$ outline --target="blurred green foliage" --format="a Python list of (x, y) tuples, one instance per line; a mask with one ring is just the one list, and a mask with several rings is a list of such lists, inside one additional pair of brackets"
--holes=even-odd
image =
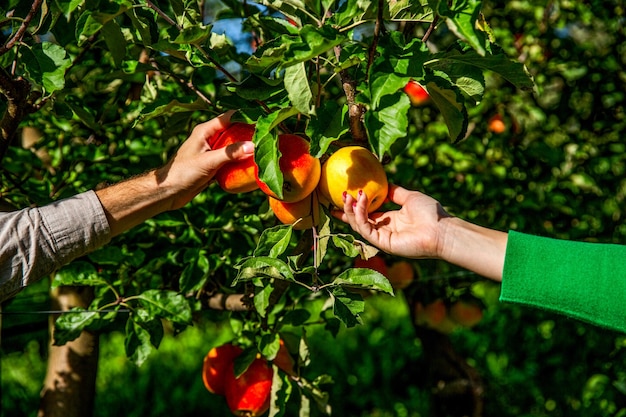
[[(535, 94), (519, 91), (497, 76), (487, 76), (485, 97), (469, 113), (469, 133), (466, 139), (453, 145), (437, 110), (431, 106), (410, 109), (409, 142), (387, 166), (391, 182), (432, 194), (454, 214), (488, 226), (566, 239), (625, 243), (626, 153), (626, 9), (621, 1), (526, 0), (509, 2), (484, 0), (483, 11), (497, 42), (509, 56), (525, 64), (538, 86)], [(498, 285), (470, 275), (473, 290), (487, 305), (483, 321), (473, 330), (460, 330), (450, 336), (455, 347), (479, 372), (485, 384), (485, 416), (626, 416), (626, 336), (549, 313), (497, 303)], [(57, 114), (67, 114), (73, 99), (90, 112), (82, 117), (93, 124), (68, 123), (49, 114), (32, 114), (27, 122), (39, 127), (43, 135), (33, 149), (12, 148), (10, 156), (2, 160), (2, 193), (16, 205), (41, 204), (97, 186), (102, 177), (112, 183), (162, 163), (185, 136), (193, 123), (187, 117), (146, 120), (139, 131), (118, 120), (120, 110), (131, 116), (140, 114), (140, 103), (128, 99), (134, 80), (110, 84), (110, 74), (119, 69), (93, 55), (90, 73), (74, 73), (67, 86), (72, 95), (54, 109)], [(329, 389), (334, 415), (378, 417), (429, 416), (430, 392), (420, 342), (416, 337), (401, 293), (397, 298), (377, 297), (368, 299), (363, 326), (341, 330), (336, 337), (312, 326), (307, 335), (312, 353), (311, 378), (324, 373), (334, 378)], [(198, 247), (224, 255), (210, 259), (230, 283), (233, 264), (246, 255), (255, 235), (271, 222), (261, 197), (227, 195), (214, 186), (184, 210), (145, 223), (113, 242), (122, 262), (113, 271), (102, 265), (109, 280), (122, 282), (131, 291), (135, 274), (156, 286), (172, 285), (185, 265), (185, 253)], [(139, 368), (127, 359), (116, 323), (102, 336), (95, 416), (226, 415), (223, 399), (206, 393), (199, 376), (203, 355), (232, 334), (207, 315), (180, 335), (170, 328), (162, 344)], [(34, 415), (45, 370), (46, 317), (3, 315), (1, 374), (2, 413), (7, 416)], [(419, 261), (422, 279), (433, 281), (443, 291), (460, 287), (459, 270), (441, 262)], [(45, 309), (45, 282), (11, 302), (5, 310)], [(487, 122), (495, 113), (503, 116), (508, 130), (500, 135), (489, 131)], [(171, 97), (194, 97), (182, 84), (166, 93)], [(201, 82), (209, 83), (216, 73), (207, 69)], [(77, 84), (85, 85), (90, 94), (81, 95)], [(348, 260), (332, 259), (337, 266), (345, 266)]]

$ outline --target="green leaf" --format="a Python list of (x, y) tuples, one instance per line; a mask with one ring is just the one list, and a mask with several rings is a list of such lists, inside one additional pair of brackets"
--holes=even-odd
[(285, 89), (287, 90), (289, 99), (294, 107), (301, 113), (305, 115), (310, 115), (315, 113), (315, 108), (312, 104), (313, 96), (310, 88), (309, 81), (305, 65), (304, 63), (298, 63), (285, 68), (284, 81)]
[(355, 325), (362, 324), (362, 320), (360, 315), (364, 310), (365, 303), (362, 297), (358, 294), (346, 291), (343, 287), (334, 287), (331, 291), (334, 300), (333, 307), (333, 311), (336, 317), (344, 323), (348, 327), (354, 327)]
[[(366, 259), (367, 259), (374, 255), (378, 252), (378, 249), (362, 241), (355, 239), (354, 235), (346, 234), (335, 234), (331, 236), (333, 244), (339, 249), (341, 249), (346, 256), (353, 257), (360, 255)], [(321, 232), (319, 236), (323, 236)]]
[(286, 54), (285, 60), (282, 64), (283, 68), (294, 64), (298, 62), (304, 62), (316, 57), (330, 50), (344, 41), (345, 37), (335, 28), (329, 25), (325, 25), (321, 27), (316, 27), (312, 25), (304, 25), (301, 29), (299, 33), (301, 40), (300, 42), (291, 44)]
[(420, 80), (424, 77), (424, 64), (432, 55), (425, 44), (416, 38), (408, 44), (404, 45), (404, 40), (397, 32), (393, 32), (390, 36), (383, 38), (378, 49), (380, 55), (375, 61), (369, 75), (369, 86), (372, 108), (376, 109), (388, 105), (388, 101), (384, 106), (380, 102), (384, 96), (395, 94), (402, 90), (411, 79)]
[[(431, 99), (439, 109), (447, 125), (450, 136), (455, 143), (461, 141), (467, 133), (468, 121), (467, 111), (464, 104), (463, 97), (456, 87), (452, 86), (448, 81), (439, 76), (438, 83), (432, 82), (428, 82), (425, 86), (429, 94)], [(439, 84), (448, 84), (446, 88), (442, 88)]]
[[(155, 338), (154, 334), (158, 332), (156, 323), (149, 325), (141, 319), (136, 320), (131, 317), (130, 316), (126, 323), (125, 351), (128, 358), (138, 366), (141, 366), (156, 347), (153, 342)], [(148, 326), (152, 328), (152, 333), (149, 329)], [(157, 325), (161, 325), (159, 321)]]
[(518, 61), (513, 61), (499, 49), (494, 46), (495, 51), (494, 55), (482, 56), (471, 50), (467, 51), (452, 50), (437, 54), (424, 65), (428, 68), (441, 71), (453, 75), (458, 75), (457, 71), (467, 65), (475, 67), (482, 71), (486, 70), (498, 74), (516, 87), (528, 91), (533, 90), (535, 86), (534, 82), (526, 67)]
[(453, 0), (450, 6), (447, 1), (440, 1), (437, 13), (444, 18), (448, 27), (456, 36), (465, 41), (474, 48), (479, 55), (485, 55), (486, 51), (486, 34), (478, 29), (476, 23), (479, 18), (482, 5), (482, 0)]
[(257, 120), (255, 133), (252, 140), (255, 144), (255, 161), (259, 169), (259, 179), (267, 185), (271, 191), (275, 193), (279, 199), (282, 198), (283, 176), (279, 164), (280, 153), (278, 149), (278, 138), (274, 130), (278, 125), (291, 116), (298, 114), (298, 110), (293, 107), (288, 107), (272, 113)]
[(289, 376), (283, 372), (279, 372), (277, 366), (273, 364), (273, 370), (274, 370), (271, 388), (269, 417), (279, 417), (285, 415), (287, 402), (291, 396), (292, 390), (292, 384)]
[(127, 43), (120, 27), (115, 20), (113, 20), (106, 23), (102, 28), (102, 34), (108, 49), (111, 53), (115, 66), (120, 67), (125, 56)]
[(163, 116), (167, 116), (171, 117), (173, 113), (184, 112), (190, 112), (206, 110), (206, 103), (199, 99), (190, 103), (184, 103), (175, 99), (165, 103), (157, 102), (145, 107), (136, 122), (137, 123)]
[(100, 313), (93, 311), (87, 311), (83, 308), (79, 307), (75, 307), (59, 316), (56, 320), (54, 325), (55, 329), (53, 335), (55, 346), (60, 346), (79, 337), (82, 331), (97, 320), (100, 317)]
[(407, 95), (401, 91), (397, 91), (395, 94), (383, 96), (380, 102), (379, 110), (375, 112), (367, 112), (365, 116), (365, 124), (368, 131), (368, 136), (374, 152), (381, 158), (393, 145), (397, 140), (406, 136), (408, 129), (408, 111), (411, 105), (410, 101)]
[(331, 143), (339, 138), (349, 132), (349, 127), (346, 121), (346, 117), (348, 110), (348, 106), (339, 104), (335, 101), (328, 100), (323, 102), (320, 107), (317, 108), (316, 115), (312, 115), (310, 120), (306, 128), (306, 135), (310, 138), (311, 150), (311, 154), (317, 158), (322, 157), (327, 151)]
[[(280, 93), (284, 93), (284, 84), (282, 79), (271, 79), (253, 74), (247, 77), (238, 83), (230, 83), (226, 85), (227, 89), (242, 98), (248, 100), (259, 100), (263, 101), (275, 96)], [(254, 121), (258, 118), (257, 116)]]
[(146, 46), (151, 46), (159, 42), (159, 30), (156, 21), (155, 12), (154, 12), (147, 8), (140, 8), (132, 7), (126, 14), (130, 19), (136, 31), (135, 33), (136, 37), (142, 41)]
[(206, 251), (195, 248), (191, 249), (187, 249), (183, 256), (183, 261), (186, 266), (184, 268), (180, 278), (180, 290), (182, 293), (186, 293), (190, 291), (197, 291), (204, 285), (209, 275), (209, 268), (210, 270), (209, 260)]
[(76, 285), (91, 286), (106, 285), (107, 281), (100, 277), (95, 267), (91, 263), (83, 261), (75, 261), (67, 265), (57, 271), (51, 284), (52, 288), (55, 288), (62, 285)]
[(242, 280), (249, 280), (257, 278), (272, 278), (291, 281), (295, 281), (291, 268), (282, 260), (274, 258), (262, 256), (263, 257), (251, 257), (246, 259), (242, 262), (235, 266), (239, 271), (233, 283), (233, 285)]
[(52, 93), (56, 91), (61, 90), (65, 87), (65, 72), (71, 64), (71, 60), (67, 55), (66, 51), (61, 46), (45, 41), (32, 46), (20, 49), (21, 57), (25, 64), (28, 78), (38, 85), (42, 85), (47, 93)]
[(372, 269), (366, 268), (349, 268), (341, 273), (333, 280), (332, 284), (348, 287), (373, 290), (383, 292), (394, 296), (393, 288), (387, 278), (382, 274)]
[(280, 225), (266, 229), (262, 233), (256, 248), (254, 252), (254, 256), (261, 256), (266, 255), (275, 258), (284, 253), (287, 249), (291, 240), (293, 228), (288, 225)]
[(244, 350), (234, 361), (234, 372), (236, 378), (240, 377), (248, 368), (252, 362), (256, 359), (258, 351), (255, 346)]
[(107, 245), (89, 254), (88, 256), (91, 261), (98, 264), (105, 265), (120, 265), (124, 260), (125, 256), (120, 248), (116, 246)]
[(150, 315), (150, 318), (163, 318), (179, 324), (191, 324), (191, 309), (188, 302), (183, 295), (173, 291), (161, 290), (148, 290), (137, 296), (140, 303)]
[(271, 361), (275, 358), (280, 348), (280, 335), (277, 333), (270, 333), (262, 336), (259, 342), (258, 350), (265, 358)]
[(205, 42), (211, 35), (211, 26), (197, 25), (189, 26), (183, 28), (172, 41), (173, 43), (182, 44), (201, 44)]
[(273, 285), (270, 284), (263, 287), (255, 293), (253, 300), (255, 309), (261, 317), (266, 317), (269, 309), (271, 308), (271, 296), (274, 289)]
[(345, 40), (345, 36), (339, 32), (336, 28), (326, 25), (318, 28), (312, 25), (304, 25), (299, 32), (297, 36), (289, 35), (283, 35), (262, 45), (246, 62), (246, 66), (251, 72), (264, 73), (271, 71), (278, 65), (278, 71), (293, 65), (310, 60), (330, 50)]
[(285, 54), (290, 44), (298, 40), (298, 37), (293, 35), (282, 35), (277, 38), (264, 43), (245, 63), (245, 67), (252, 73), (269, 73), (279, 64), (283, 62)]
[(308, 310), (301, 308), (288, 311), (282, 316), (281, 323), (285, 325), (297, 326), (301, 326), (307, 322), (311, 318), (311, 314)]

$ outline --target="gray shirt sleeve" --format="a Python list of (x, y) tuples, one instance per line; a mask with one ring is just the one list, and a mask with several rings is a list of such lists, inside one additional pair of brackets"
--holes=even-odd
[(66, 199), (58, 201), (42, 207), (23, 209), (15, 212), (0, 212), (0, 302), (14, 295), (26, 286), (38, 280), (63, 265), (78, 257), (98, 248), (110, 241), (110, 228), (102, 206), (94, 191), (89, 191)]

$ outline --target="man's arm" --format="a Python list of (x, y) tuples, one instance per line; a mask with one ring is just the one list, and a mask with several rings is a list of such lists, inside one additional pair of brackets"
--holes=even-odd
[(201, 191), (206, 188), (220, 166), (229, 161), (252, 157), (254, 150), (253, 142), (240, 142), (221, 149), (211, 151), (208, 144), (208, 139), (228, 126), (231, 113), (227, 113), (195, 127), (192, 133), (175, 155), (166, 165), (145, 174), (97, 191), (96, 193), (103, 207), (111, 229), (111, 235), (115, 236), (162, 212), (180, 208), (186, 204)]
[(32, 283), (72, 260), (104, 245), (113, 237), (160, 213), (182, 207), (207, 186), (220, 166), (229, 161), (252, 157), (254, 150), (253, 142), (239, 142), (217, 150), (211, 150), (208, 145), (208, 139), (228, 126), (231, 112), (195, 127), (192, 133), (166, 165), (162, 167), (95, 192), (91, 191), (41, 207), (0, 214), (0, 302), (13, 295), (28, 284)]

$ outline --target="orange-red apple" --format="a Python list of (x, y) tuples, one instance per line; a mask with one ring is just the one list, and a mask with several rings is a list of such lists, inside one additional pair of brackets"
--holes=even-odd
[[(278, 149), (281, 155), (279, 159), (279, 167), (283, 175), (283, 196), (281, 200), (290, 203), (296, 202), (303, 199), (313, 192), (317, 186), (320, 178), (321, 165), (319, 159), (310, 154), (310, 145), (308, 141), (299, 135), (289, 134), (281, 134), (278, 138)], [(258, 177), (259, 169), (255, 164), (255, 174), (258, 187), (266, 194), (277, 199), (279, 197)]]
[(404, 88), (404, 91), (408, 96), (412, 105), (415, 106), (420, 106), (428, 102), (430, 98), (428, 93), (421, 84), (411, 79)]
[(394, 289), (404, 289), (410, 285), (414, 281), (415, 272), (413, 266), (409, 262), (402, 260), (393, 263), (388, 269), (387, 277), (391, 284)]
[(288, 350), (283, 340), (281, 338), (280, 343), (280, 347), (278, 352), (273, 362), (277, 367), (289, 375), (295, 376), (295, 372), (294, 368), (295, 366), (295, 362)]
[(241, 347), (228, 343), (226, 344), (212, 348), (204, 358), (202, 375), (204, 384), (208, 391), (222, 396), (225, 392), (225, 383), (229, 369), (235, 358), (239, 356), (242, 352)]
[(492, 133), (500, 134), (504, 133), (507, 129), (507, 127), (504, 121), (502, 116), (499, 114), (494, 114), (488, 121), (488, 127), (489, 131), (494, 132)]
[(226, 378), (225, 385), (225, 394), (228, 406), (234, 415), (241, 417), (256, 417), (261, 415), (269, 409), (270, 403), (273, 374), (273, 369), (265, 359), (261, 357), (257, 357), (239, 378), (234, 378), (234, 363), (229, 367), (232, 377)]
[(387, 277), (388, 272), (388, 268), (384, 259), (384, 258), (378, 255), (375, 255), (367, 259), (364, 259), (360, 257), (355, 258), (354, 263), (354, 267), (361, 268), (368, 268), (376, 271)]
[(273, 197), (268, 196), (269, 205), (277, 219), (284, 224), (292, 224), (295, 230), (305, 230), (317, 225), (319, 220), (319, 205), (316, 191), (314, 191), (302, 200), (291, 203), (279, 200)]
[(387, 177), (383, 166), (377, 158), (369, 149), (359, 146), (346, 146), (334, 152), (323, 165), (318, 188), (321, 195), (321, 200), (327, 201), (338, 208), (343, 208), (343, 193), (346, 192), (356, 199), (359, 191), (365, 192), (369, 202), (368, 212), (373, 212), (381, 206), (387, 197), (388, 189)]
[(457, 325), (449, 316), (448, 307), (443, 299), (437, 299), (424, 305), (420, 302), (417, 302), (415, 306), (415, 320), (416, 324), (430, 328), (444, 334), (448, 334), (456, 329)]
[(462, 300), (458, 300), (451, 305), (450, 310), (450, 318), (455, 322), (465, 327), (471, 328), (478, 324), (483, 319), (483, 310), (478, 303)]
[[(252, 191), (258, 189), (255, 172), (256, 164), (253, 157), (241, 160), (228, 162), (221, 167), (216, 173), (215, 177), (220, 187), (225, 191), (231, 193), (243, 193)], [(209, 144), (212, 149), (219, 149), (240, 141), (251, 141), (255, 131), (255, 125), (237, 122), (228, 126), (225, 130), (209, 139)]]

